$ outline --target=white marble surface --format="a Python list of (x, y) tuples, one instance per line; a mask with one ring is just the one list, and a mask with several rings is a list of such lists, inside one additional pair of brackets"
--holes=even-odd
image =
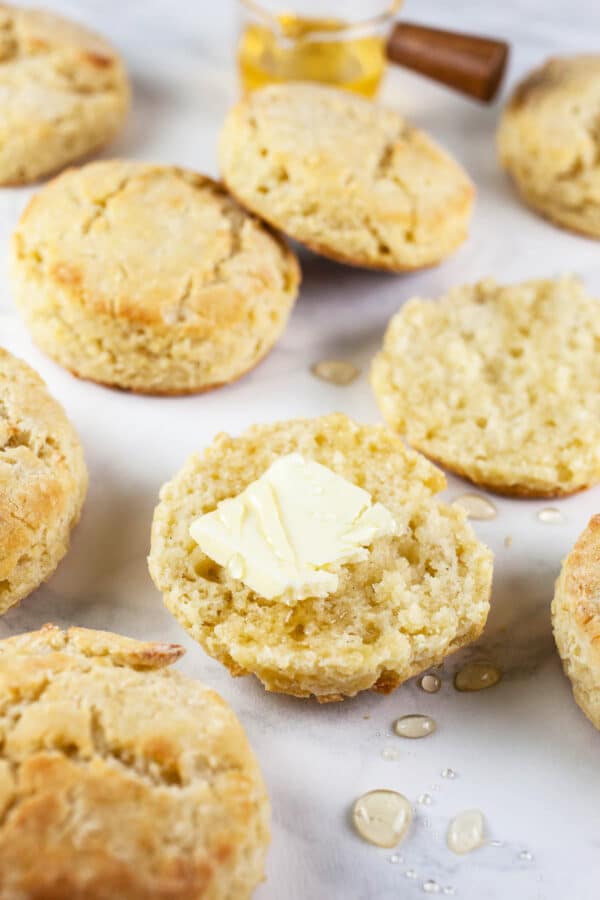
[[(558, 231), (521, 208), (496, 163), (493, 136), (499, 106), (482, 109), (405, 73), (395, 72), (386, 80), (383, 97), (432, 132), (461, 158), (478, 186), (478, 202), (470, 240), (452, 260), (434, 271), (398, 278), (355, 272), (306, 256), (304, 288), (289, 329), (277, 349), (256, 372), (232, 388), (195, 398), (167, 400), (132, 397), (76, 381), (35, 352), (12, 310), (6, 275), (6, 242), (30, 190), (0, 191), (0, 342), (29, 359), (67, 408), (82, 435), (92, 476), (90, 494), (71, 551), (52, 580), (0, 621), (0, 635), (40, 626), (47, 620), (113, 629), (141, 637), (178, 640), (189, 648), (181, 669), (217, 687), (241, 716), (261, 761), (273, 803), (273, 841), (268, 860), (268, 881), (256, 892), (259, 900), (388, 900), (423, 896), (422, 883), (431, 877), (466, 900), (589, 900), (596, 897), (600, 835), (600, 738), (574, 705), (551, 639), (548, 607), (560, 561), (600, 502), (600, 488), (557, 504), (566, 516), (563, 525), (543, 525), (535, 517), (543, 502), (499, 501), (499, 518), (475, 527), (496, 554), (493, 608), (481, 648), (506, 671), (500, 686), (473, 696), (456, 694), (450, 680), (459, 660), (448, 661), (441, 693), (428, 697), (412, 682), (389, 697), (361, 696), (344, 704), (325, 707), (266, 694), (251, 678), (236, 681), (197, 648), (163, 608), (144, 565), (151, 515), (159, 486), (180, 466), (187, 453), (206, 444), (218, 430), (238, 431), (251, 422), (339, 409), (368, 422), (379, 418), (364, 373), (390, 315), (412, 294), (436, 295), (453, 284), (491, 274), (507, 280), (575, 271), (600, 295), (599, 244)], [(129, 61), (135, 84), (135, 106), (129, 125), (110, 153), (185, 164), (216, 173), (215, 140), (221, 118), (237, 91), (230, 62), (232, 3), (89, 0), (50, 4), (101, 28), (120, 46)], [(412, 19), (502, 34), (515, 43), (508, 82), (550, 52), (594, 47), (600, 26), (600, 5), (578, 0), (565, 5), (539, 0), (506, 0), (502, 3), (412, 1), (406, 10)], [(414, 801), (425, 790), (434, 798), (431, 807), (419, 807), (411, 834), (399, 851), (404, 861), (390, 865), (390, 854), (360, 842), (348, 824), (349, 805), (360, 792), (382, 786), (398, 789)], [(490, 837), (506, 843), (459, 859), (445, 848), (444, 835), (450, 815), (473, 806), (485, 812)], [(363, 367), (362, 379), (347, 389), (324, 385), (308, 375), (309, 362), (327, 356), (349, 357)], [(395, 717), (413, 711), (431, 713), (439, 722), (438, 734), (422, 742), (402, 742), (389, 731)], [(380, 752), (390, 746), (400, 752), (397, 761), (384, 761)], [(459, 494), (465, 485), (452, 478), (448, 496)], [(459, 774), (452, 782), (439, 775), (449, 765)], [(521, 850), (530, 851), (533, 861), (518, 860)]]

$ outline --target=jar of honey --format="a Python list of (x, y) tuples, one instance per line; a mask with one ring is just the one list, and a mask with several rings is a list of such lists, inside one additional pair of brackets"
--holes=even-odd
[(237, 59), (242, 89), (246, 92), (274, 83), (293, 81), (314, 81), (353, 91), (371, 97), (376, 94), (388, 61), (409, 68), (479, 101), (491, 102), (498, 91), (506, 65), (509, 47), (506, 42), (498, 39), (442, 30), (430, 26), (397, 21), (395, 17), (404, 0), (257, 0), (237, 0), (240, 22)]
[(347, 89), (371, 97), (376, 94), (384, 72), (386, 61), (386, 42), (393, 18), (402, 4), (402, 0), (354, 0), (289, 0), (293, 5), (292, 11), (284, 0), (238, 0), (240, 15), (240, 33), (237, 56), (241, 84), (244, 91), (250, 91), (271, 83), (294, 81), (315, 81)]

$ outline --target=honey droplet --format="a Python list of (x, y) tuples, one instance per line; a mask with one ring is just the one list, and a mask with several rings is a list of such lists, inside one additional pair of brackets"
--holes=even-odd
[(420, 679), (418, 683), (419, 687), (424, 691), (428, 693), (437, 693), (441, 687), (441, 680), (437, 675), (431, 674), (425, 674)]
[(536, 514), (539, 521), (545, 524), (558, 524), (564, 521), (563, 515), (559, 509), (550, 507), (548, 507), (541, 510)]
[(511, 547), (513, 542), (513, 538), (511, 535), (507, 535), (504, 539), (504, 545), (507, 549)]
[(394, 732), (401, 737), (411, 739), (420, 739), (428, 736), (434, 733), (437, 726), (435, 720), (428, 716), (420, 714), (408, 714), (396, 720), (393, 726)]
[(312, 374), (324, 381), (340, 386), (346, 386), (353, 382), (360, 374), (360, 369), (351, 363), (343, 360), (323, 360), (312, 365), (311, 370)]
[(413, 813), (412, 807), (406, 796), (394, 791), (381, 789), (371, 791), (361, 796), (356, 802), (353, 809), (353, 820), (356, 830), (363, 839), (377, 846), (385, 848), (392, 848), (396, 846), (406, 837), (412, 821)]
[(497, 684), (502, 678), (502, 671), (492, 664), (484, 661), (474, 661), (467, 664), (455, 674), (454, 681), (454, 686), (456, 690), (463, 692), (470, 692), (484, 690)]
[(399, 758), (399, 754), (397, 750), (393, 748), (384, 748), (381, 753), (382, 758), (387, 761), (394, 761)]
[(498, 513), (496, 506), (484, 496), (473, 493), (466, 493), (456, 498), (455, 498), (452, 505), (457, 506), (463, 509), (469, 519), (478, 520), (490, 520), (495, 518)]
[(447, 846), (453, 852), (460, 855), (472, 852), (484, 843), (484, 817), (480, 810), (467, 810), (458, 814), (450, 823), (447, 834)]

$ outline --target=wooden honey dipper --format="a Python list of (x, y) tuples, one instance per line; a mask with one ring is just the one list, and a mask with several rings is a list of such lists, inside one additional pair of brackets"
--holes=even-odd
[(505, 70), (510, 48), (506, 42), (484, 37), (437, 29), (413, 23), (399, 22), (393, 28), (386, 44), (387, 57), (390, 61), (417, 72), (481, 102), (491, 102), (497, 94)]

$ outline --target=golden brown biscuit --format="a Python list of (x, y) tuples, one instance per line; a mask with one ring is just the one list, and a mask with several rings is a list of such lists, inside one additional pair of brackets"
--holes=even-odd
[(567, 675), (571, 681), (575, 701), (596, 728), (600, 729), (600, 515), (592, 518), (565, 561), (556, 584), (552, 608), (552, 617), (555, 640)]
[(128, 109), (130, 92), (124, 64), (105, 40), (77, 24), (45, 11), (0, 4), (0, 184), (16, 184), (29, 182), (57, 170), (107, 143), (120, 129)]
[(249, 371), (266, 355), (283, 331), (297, 293), (300, 272), (294, 256), (266, 227), (240, 209), (221, 187), (207, 177), (177, 168), (113, 160), (66, 172), (46, 186), (29, 204), (12, 239), (12, 273), (17, 302), (39, 347), (76, 375), (109, 385), (146, 393), (171, 394), (197, 392), (229, 382)]
[(503, 287), (491, 280), (456, 288), (436, 302), (412, 298), (390, 322), (382, 349), (373, 362), (371, 380), (379, 404), (388, 423), (420, 451), (459, 475), (498, 493), (527, 497), (550, 497), (573, 493), (600, 481), (600, 303), (588, 295), (577, 279), (541, 280)]
[(0, 731), (3, 739), (0, 757), (0, 900), (31, 898), (82, 900), (245, 900), (263, 876), (264, 857), (269, 839), (269, 804), (258, 766), (239, 722), (218, 694), (168, 668), (184, 653), (179, 645), (143, 643), (108, 633), (76, 628), (64, 632), (52, 625), (39, 631), (0, 641)]
[(597, 120), (600, 97), (600, 55), (579, 55), (571, 57), (552, 58), (530, 73), (516, 88), (502, 116), (498, 136), (499, 155), (503, 166), (512, 176), (525, 202), (558, 225), (600, 238), (600, 139)]
[(0, 614), (33, 591), (52, 574), (68, 549), (71, 530), (78, 521), (86, 492), (88, 480), (82, 449), (74, 429), (60, 406), (49, 394), (43, 381), (27, 364), (0, 348)]
[(219, 152), (220, 168), (228, 188), (242, 204), (290, 236), (326, 256), (350, 264), (393, 271), (408, 270), (436, 264), (456, 249), (466, 238), (474, 189), (459, 165), (427, 137), (393, 111), (341, 90), (313, 84), (292, 83), (266, 87), (247, 96), (230, 112), (221, 135)]
[[(341, 414), (253, 427), (237, 439), (220, 434), (202, 455), (193, 455), (178, 474), (162, 490), (154, 518), (149, 568), (168, 608), (209, 654), (217, 658), (235, 675), (256, 674), (268, 690), (303, 696), (315, 695), (320, 701), (339, 700), (370, 688), (387, 693), (413, 675), (432, 665), (481, 634), (488, 612), (492, 568), (491, 553), (479, 543), (460, 510), (438, 503), (432, 496), (445, 487), (445, 477), (422, 456), (406, 449), (400, 440), (380, 426), (358, 426)], [(399, 526), (399, 536), (378, 538), (373, 544), (367, 561), (334, 567), (340, 581), (337, 591), (324, 598), (306, 598), (291, 606), (259, 596), (205, 555), (188, 533), (193, 519), (214, 509), (223, 498), (236, 496), (267, 469), (276, 458), (296, 451), (322, 464), (368, 492), (388, 508)]]

